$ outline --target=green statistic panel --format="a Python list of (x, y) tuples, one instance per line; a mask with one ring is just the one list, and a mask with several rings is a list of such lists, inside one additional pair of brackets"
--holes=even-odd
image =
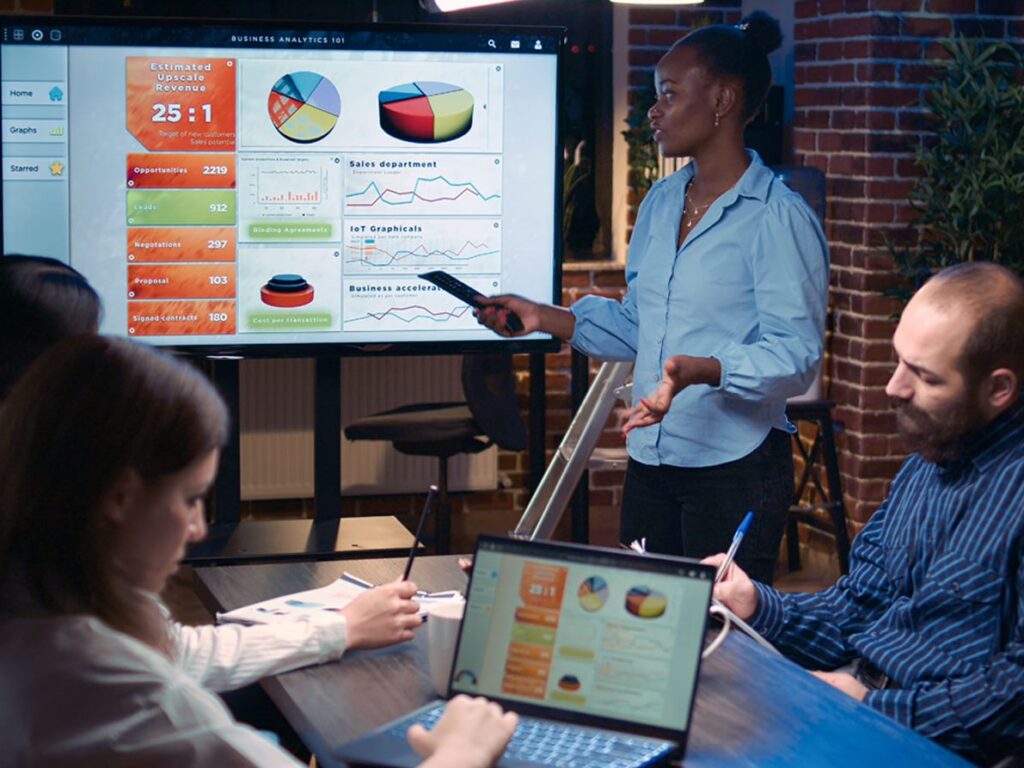
[(128, 190), (127, 195), (127, 224), (133, 226), (156, 226), (179, 225), (212, 226), (234, 225), (236, 221), (236, 194), (234, 190)]

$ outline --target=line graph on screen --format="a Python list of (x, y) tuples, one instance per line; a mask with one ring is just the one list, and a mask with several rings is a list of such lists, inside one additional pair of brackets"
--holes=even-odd
[(430, 161), (405, 161), (387, 166), (388, 161), (377, 158), (364, 160), (350, 159), (345, 181), (345, 215), (500, 215), (502, 210), (501, 179), (501, 162), (499, 157), (472, 155), (438, 156)]
[[(345, 283), (343, 307), (343, 324), (346, 331), (402, 331), (435, 330), (439, 328), (472, 330), (479, 327), (470, 307), (430, 284), (411, 276), (405, 277), (347, 279)], [(467, 278), (480, 292), (493, 293), (501, 286), (497, 278)]]
[(382, 321), (390, 317), (401, 322), (409, 324), (423, 320), (438, 323), (442, 323), (461, 318), (469, 311), (468, 305), (455, 306), (450, 309), (438, 312), (418, 304), (390, 307), (380, 312), (370, 312), (363, 316), (347, 319), (346, 323), (351, 324), (368, 320)]
[(501, 228), (499, 220), (478, 218), (444, 219), (403, 219), (400, 224), (384, 218), (349, 224), (346, 228), (344, 267), (346, 274), (379, 274), (385, 271), (395, 273), (411, 272), (416, 273), (431, 269), (443, 269), (453, 272), (484, 274), (499, 274), (501, 270)]

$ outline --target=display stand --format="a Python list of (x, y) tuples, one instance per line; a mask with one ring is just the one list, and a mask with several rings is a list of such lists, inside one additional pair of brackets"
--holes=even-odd
[[(633, 368), (632, 362), (603, 363), (583, 398), (577, 412), (513, 532), (514, 536), (530, 539), (542, 539), (551, 538), (560, 519), (583, 476), (592, 452), (599, 440), (605, 424), (616, 403), (616, 390), (625, 383)], [(582, 524), (574, 526), (575, 535)]]
[[(575, 488), (571, 502), (571, 532), (572, 540), (577, 543), (589, 543), (590, 536), (589, 523), (589, 471), (584, 468)], [(571, 355), (571, 377), (570, 382), (571, 410), (573, 418), (579, 413), (589, 387), (589, 357), (573, 348)]]
[(536, 491), (544, 474), (546, 462), (546, 366), (544, 353), (531, 353), (529, 357), (530, 365), (529, 443), (529, 484), (531, 495)]
[(400, 556), (413, 546), (413, 535), (394, 516), (341, 518), (341, 398), (340, 359), (335, 356), (316, 358), (314, 438), (314, 519), (254, 521), (241, 519), (240, 487), (239, 359), (213, 359), (211, 376), (227, 405), (231, 421), (229, 441), (222, 452), (220, 472), (214, 486), (213, 519), (206, 539), (190, 546), (185, 561), (193, 565), (228, 564), (305, 559), (323, 560), (373, 556)]

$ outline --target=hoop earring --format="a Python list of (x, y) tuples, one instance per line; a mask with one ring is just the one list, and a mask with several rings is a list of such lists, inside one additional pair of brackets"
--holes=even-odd
[(716, 111), (714, 118), (714, 127), (717, 128), (720, 126), (720, 116)]

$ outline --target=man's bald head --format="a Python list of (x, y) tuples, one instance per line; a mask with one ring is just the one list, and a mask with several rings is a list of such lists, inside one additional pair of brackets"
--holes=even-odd
[(1019, 381), (1024, 381), (1024, 283), (1019, 276), (1006, 268), (991, 262), (969, 262), (946, 268), (931, 278), (911, 301), (926, 302), (941, 312), (960, 316), (971, 328), (959, 358), (966, 380), (976, 383), (993, 371), (1002, 368), (1012, 370)]

